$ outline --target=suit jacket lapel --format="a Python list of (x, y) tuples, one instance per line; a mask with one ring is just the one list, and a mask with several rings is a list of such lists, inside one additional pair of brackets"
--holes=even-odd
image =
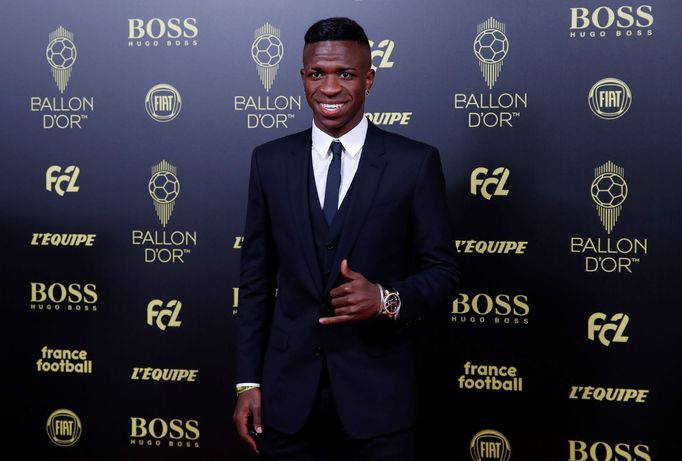
[(293, 221), (293, 225), (299, 245), (313, 281), (314, 288), (321, 296), (322, 279), (316, 255), (310, 220), (309, 198), (307, 190), (311, 149), (311, 129), (302, 132), (298, 141), (294, 144), (287, 160), (287, 176), (290, 210)]
[(358, 169), (353, 180), (353, 191), (351, 195), (343, 232), (337, 246), (337, 250), (329, 278), (327, 279), (323, 293), (328, 293), (334, 286), (336, 281), (340, 274), (340, 264), (343, 258), (347, 257), (359, 235), (361, 229), (371, 205), (385, 167), (387, 162), (383, 156), (385, 152), (381, 131), (370, 122), (368, 129)]

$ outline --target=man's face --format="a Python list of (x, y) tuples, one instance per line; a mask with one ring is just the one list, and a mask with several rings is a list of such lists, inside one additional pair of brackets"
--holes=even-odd
[(372, 86), (375, 74), (371, 67), (371, 61), (369, 49), (354, 41), (323, 41), (306, 45), (303, 52), (303, 67), (300, 71), (307, 101), (313, 112), (314, 122), (318, 128), (333, 137), (339, 137), (348, 132), (358, 124), (364, 115), (365, 92)]

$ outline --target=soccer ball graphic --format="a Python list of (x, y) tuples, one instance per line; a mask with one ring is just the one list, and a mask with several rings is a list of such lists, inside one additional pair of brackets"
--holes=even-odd
[(626, 199), (628, 192), (628, 188), (624, 178), (615, 173), (604, 173), (595, 178), (591, 186), (591, 194), (593, 199), (598, 206), (606, 208), (614, 208), (620, 206)]
[(493, 64), (499, 62), (504, 59), (507, 54), (509, 47), (509, 43), (507, 37), (501, 31), (494, 29), (486, 29), (478, 34), (474, 41), (474, 52), (478, 60), (486, 64)]
[(283, 45), (279, 38), (272, 34), (264, 34), (257, 37), (253, 42), (251, 51), (252, 57), (258, 66), (267, 67), (274, 67), (281, 61), (283, 54)]
[(63, 70), (70, 68), (75, 62), (77, 55), (76, 48), (72, 41), (64, 37), (57, 37), (48, 44), (46, 51), (46, 55), (48, 62), (54, 69)]
[(160, 171), (153, 175), (149, 182), (149, 192), (153, 200), (158, 203), (164, 204), (172, 202), (178, 197), (180, 189), (179, 181), (174, 174), (168, 171)]

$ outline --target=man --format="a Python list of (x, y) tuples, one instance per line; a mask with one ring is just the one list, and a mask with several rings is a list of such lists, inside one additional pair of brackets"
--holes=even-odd
[(432, 310), (446, 308), (455, 296), (457, 274), (441, 164), (436, 148), (379, 129), (364, 119), (364, 101), (374, 82), (369, 42), (361, 26), (348, 18), (330, 18), (314, 23), (306, 33), (301, 73), (306, 99), (313, 112), (313, 128), (256, 147), (252, 158), (245, 235), (242, 258), (237, 344), (237, 403), (233, 418), (241, 438), (267, 459), (288, 460), (366, 459), (415, 460), (416, 391), (414, 354), (407, 326)]

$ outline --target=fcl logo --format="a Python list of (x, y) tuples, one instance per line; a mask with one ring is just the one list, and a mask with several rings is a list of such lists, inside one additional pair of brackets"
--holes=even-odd
[[(393, 51), (395, 47), (395, 44), (393, 40), (384, 39), (379, 42), (376, 48), (374, 48), (375, 42), (370, 39), (369, 43), (371, 50), (372, 69), (376, 72), (380, 68), (391, 68), (394, 66), (394, 62), (390, 60)], [(379, 64), (375, 64), (375, 59), (380, 59)]]
[[(470, 177), (470, 193), (473, 195), (477, 195), (480, 187), (480, 193), (486, 200), (490, 200), (494, 196), (506, 196), (509, 194), (509, 190), (505, 188), (510, 172), (507, 168), (501, 167), (496, 168), (489, 177), (482, 179), (480, 177), (488, 174), (489, 169), (484, 167), (478, 167), (473, 170)], [(494, 186), (491, 194), (490, 190)]]
[(182, 322), (178, 320), (178, 316), (182, 307), (182, 303), (176, 299), (170, 300), (164, 308), (164, 302), (159, 299), (154, 299), (148, 303), (147, 310), (147, 324), (151, 326), (155, 324), (160, 330), (165, 331), (167, 327), (177, 327), (181, 326)]
[(628, 341), (629, 337), (624, 334), (630, 318), (627, 314), (619, 313), (615, 314), (610, 318), (611, 322), (606, 322), (607, 318), (606, 314), (600, 312), (596, 312), (589, 317), (588, 322), (588, 339), (594, 342), (597, 332), (599, 342), (608, 347), (612, 342), (625, 343)]
[[(79, 186), (76, 184), (80, 171), (77, 166), (71, 165), (64, 169), (64, 174), (56, 175), (62, 171), (62, 168), (57, 165), (52, 165), (47, 169), (45, 177), (45, 186), (47, 191), (52, 191), (54, 187), (54, 191), (60, 196), (64, 196), (65, 192), (79, 192)], [(66, 187), (62, 186), (66, 183)]]

